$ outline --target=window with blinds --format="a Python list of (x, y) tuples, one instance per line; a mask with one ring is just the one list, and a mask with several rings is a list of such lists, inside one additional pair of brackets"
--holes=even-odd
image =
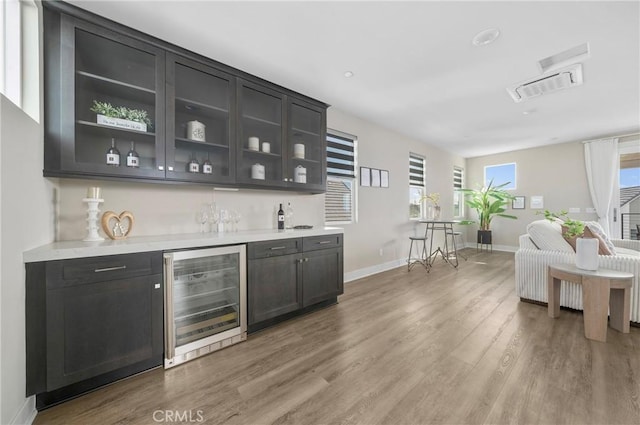
[(329, 130), (327, 134), (327, 186), (325, 196), (325, 222), (335, 224), (351, 223), (355, 221), (355, 205), (356, 147), (357, 137), (348, 134)]
[(424, 203), (423, 198), (425, 190), (425, 161), (424, 157), (411, 153), (410, 152), (409, 159), (409, 219), (419, 219), (423, 217), (423, 213)]
[(454, 166), (453, 171), (453, 186), (454, 192), (453, 203), (453, 214), (454, 218), (459, 218), (464, 216), (464, 193), (460, 191), (464, 186), (464, 170), (460, 167)]

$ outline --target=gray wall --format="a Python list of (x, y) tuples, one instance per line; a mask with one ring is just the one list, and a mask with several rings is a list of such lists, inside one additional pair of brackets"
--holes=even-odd
[[(584, 159), (584, 150), (582, 142), (572, 142), (467, 159), (467, 186), (473, 188), (483, 182), (484, 166), (515, 162), (517, 173), (517, 187), (512, 194), (526, 197), (524, 210), (510, 210), (506, 213), (518, 216), (518, 221), (496, 217), (492, 222), (493, 243), (505, 249), (517, 249), (519, 235), (526, 233), (527, 223), (543, 218), (530, 208), (530, 197), (540, 195), (544, 197), (544, 208), (553, 211), (568, 210), (573, 207), (580, 208), (581, 212), (568, 214), (572, 218), (586, 220), (596, 220), (596, 213), (586, 213), (586, 207), (592, 207), (587, 180)], [(469, 231), (468, 236), (470, 242), (475, 242), (475, 231)], [(468, 216), (475, 218), (475, 211), (468, 211)]]

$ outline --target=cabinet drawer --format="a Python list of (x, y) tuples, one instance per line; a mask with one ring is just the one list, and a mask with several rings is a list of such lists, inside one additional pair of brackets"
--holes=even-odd
[(342, 245), (343, 234), (334, 234), (333, 235), (317, 236), (311, 237), (307, 237), (303, 239), (303, 251), (305, 252), (326, 249), (339, 247), (343, 246)]
[(64, 287), (90, 283), (108, 281), (162, 273), (162, 252), (141, 253), (95, 257), (47, 262), (47, 288), (52, 289), (58, 287)]
[(288, 239), (284, 239), (260, 242), (248, 243), (248, 258), (251, 259), (267, 258), (277, 256), (297, 253), (302, 251), (302, 238), (292, 238)]

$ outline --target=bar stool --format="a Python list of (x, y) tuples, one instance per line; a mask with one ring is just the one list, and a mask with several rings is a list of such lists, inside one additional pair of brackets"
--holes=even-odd
[[(407, 260), (408, 266), (408, 272), (417, 264), (422, 264), (428, 271), (430, 266), (427, 260), (426, 249), (426, 245), (427, 235), (423, 236), (410, 236), (410, 246), (409, 255)], [(414, 242), (416, 242), (416, 247), (418, 250), (418, 256), (413, 258), (413, 252)], [(420, 243), (422, 243), (422, 246), (420, 250)]]
[[(458, 255), (461, 257), (466, 261), (467, 261), (467, 257), (463, 255), (458, 252), (458, 248), (459, 244), (455, 242), (457, 238), (464, 248), (464, 241), (462, 237), (462, 233), (457, 231), (447, 231), (446, 233), (446, 237), (451, 237), (454, 253), (457, 259)], [(447, 252), (447, 257), (449, 254), (449, 252)]]

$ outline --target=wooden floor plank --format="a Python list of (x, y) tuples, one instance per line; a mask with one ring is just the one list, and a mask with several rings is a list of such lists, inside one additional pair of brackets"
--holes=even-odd
[(632, 328), (628, 335), (609, 329), (606, 344), (585, 339), (581, 312), (562, 311), (558, 319), (549, 318), (545, 307), (520, 302), (514, 292), (514, 254), (501, 252), (488, 253), (467, 249), (468, 261), (461, 261), (458, 270), (439, 260), (429, 272), (417, 267), (408, 273), (405, 266), (346, 284), (338, 304), (250, 335), (247, 341), (165, 371), (158, 369), (134, 376), (39, 413), (34, 424), (155, 424), (166, 413), (176, 412), (212, 424), (363, 424), (571, 424), (640, 424), (640, 328)]

